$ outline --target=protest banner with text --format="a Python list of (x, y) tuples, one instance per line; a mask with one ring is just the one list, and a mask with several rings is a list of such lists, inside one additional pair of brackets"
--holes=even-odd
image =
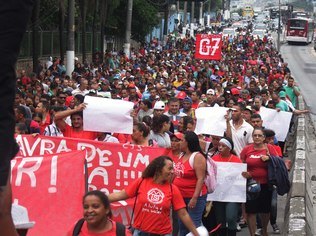
[[(85, 149), (87, 152), (88, 186), (89, 190), (93, 190), (97, 189), (106, 193), (110, 193), (124, 189), (127, 186), (133, 181), (141, 176), (142, 172), (150, 162), (153, 159), (161, 155), (168, 155), (169, 150), (161, 148), (145, 147), (129, 144), (123, 144), (109, 143), (89, 140), (75, 139), (60, 137), (53, 137), (41, 136), (33, 137), (29, 135), (24, 135), (16, 137), (17, 141), (20, 146), (20, 156), (32, 156), (68, 152), (72, 150), (80, 150)], [(121, 201), (120, 203), (112, 204), (113, 210), (113, 214), (116, 218), (115, 219), (128, 225), (132, 209), (132, 204), (130, 202)]]
[(13, 197), (13, 202), (24, 207), (28, 210), (29, 219), (35, 222), (34, 227), (28, 231), (28, 235), (34, 236), (43, 235), (64, 235), (77, 220), (82, 217), (82, 198), (85, 192), (85, 186), (86, 182), (85, 178), (84, 167), (86, 151), (71, 151), (71, 152), (48, 155), (33, 155), (30, 157), (17, 157), (11, 161), (11, 165), (12, 173), (11, 178)]

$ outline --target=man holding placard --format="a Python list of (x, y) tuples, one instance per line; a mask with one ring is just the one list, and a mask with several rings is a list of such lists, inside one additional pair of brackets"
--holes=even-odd
[[(100, 134), (96, 132), (86, 131), (83, 130), (83, 111), (86, 107), (86, 103), (80, 103), (76, 108), (59, 112), (56, 113), (55, 117), (55, 121), (56, 125), (62, 132), (65, 138), (66, 137), (84, 139), (86, 139), (95, 140)], [(72, 126), (68, 125), (65, 121), (64, 119), (69, 116), (71, 116), (71, 120)]]

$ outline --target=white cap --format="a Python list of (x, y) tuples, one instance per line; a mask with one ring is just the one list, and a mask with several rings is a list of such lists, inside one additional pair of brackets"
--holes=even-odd
[(34, 221), (29, 221), (28, 212), (26, 208), (22, 206), (16, 204), (12, 204), (12, 207), (11, 212), (14, 224), (16, 229), (28, 229), (33, 227), (35, 223)]
[[(197, 228), (196, 229), (200, 236), (209, 236), (209, 232), (207, 230), (204, 226), (201, 226)], [(193, 234), (192, 233), (188, 233), (188, 234), (185, 235), (187, 236), (193, 236)]]
[(208, 89), (206, 93), (207, 94), (215, 95), (215, 91), (212, 89)]
[(168, 72), (164, 71), (162, 74), (163, 77), (167, 79), (168, 79), (169, 75), (168, 76)]
[(157, 101), (154, 106), (154, 110), (164, 110), (165, 108), (165, 103), (162, 101)]

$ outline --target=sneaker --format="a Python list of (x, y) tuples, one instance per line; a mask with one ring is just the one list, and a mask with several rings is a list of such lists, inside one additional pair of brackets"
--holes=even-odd
[(240, 227), (242, 228), (247, 227), (247, 224), (245, 219), (241, 218), (239, 222)]
[(237, 227), (236, 228), (239, 233), (241, 231), (241, 227), (240, 227), (239, 223), (237, 223)]
[(256, 236), (261, 236), (262, 234), (262, 229), (260, 228), (258, 228), (255, 233)]
[(274, 224), (272, 225), (273, 231), (275, 234), (279, 234), (280, 232), (280, 230), (277, 224)]

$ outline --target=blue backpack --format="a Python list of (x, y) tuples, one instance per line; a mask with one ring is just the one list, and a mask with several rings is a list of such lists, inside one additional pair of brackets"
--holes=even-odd
[(268, 182), (270, 186), (275, 185), (277, 188), (277, 193), (282, 196), (287, 193), (288, 193), (291, 187), (291, 183), (289, 179), (288, 171), (284, 162), (282, 158), (270, 155), (270, 159), (268, 163)]

